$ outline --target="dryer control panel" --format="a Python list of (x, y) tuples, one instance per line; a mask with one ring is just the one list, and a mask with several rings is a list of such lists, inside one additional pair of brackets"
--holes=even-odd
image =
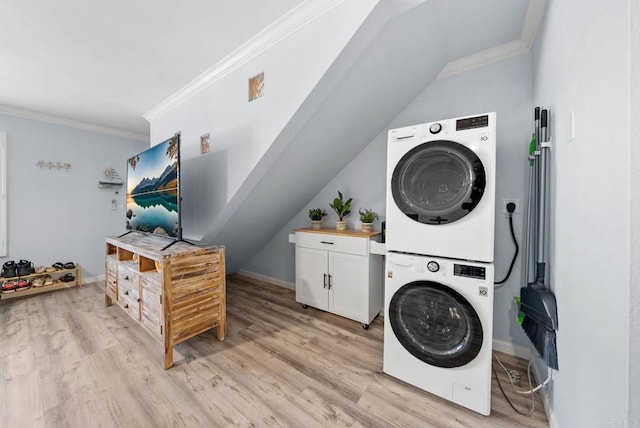
[(456, 121), (456, 131), (459, 131), (469, 129), (488, 127), (489, 123), (489, 115), (483, 115), (474, 117), (458, 119)]

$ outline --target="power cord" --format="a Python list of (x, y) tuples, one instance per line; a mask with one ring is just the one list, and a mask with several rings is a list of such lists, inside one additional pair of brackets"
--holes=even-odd
[(495, 369), (493, 371), (495, 377), (498, 383), (499, 388), (509, 404), (517, 413), (528, 416), (532, 415), (535, 409), (535, 397), (533, 394), (548, 384), (551, 379), (551, 373), (549, 372), (547, 379), (535, 387), (532, 386), (531, 373), (531, 368), (534, 360), (530, 360), (527, 369), (527, 374), (529, 386), (529, 390), (520, 390), (515, 388), (514, 384), (520, 382), (520, 374), (515, 370), (506, 368), (502, 362), (494, 352), (493, 356), (494, 358), (506, 373), (509, 379), (513, 393), (524, 395), (531, 395), (531, 406), (529, 410), (523, 411), (515, 407), (512, 401), (510, 400), (505, 391)]
[(517, 257), (519, 253), (519, 246), (516, 238), (514, 229), (513, 224), (513, 212), (515, 212), (516, 204), (510, 201), (506, 206), (510, 229), (512, 239), (515, 247), (515, 251), (512, 259), (507, 273), (505, 277), (500, 281), (494, 282), (494, 285), (503, 285), (509, 278), (511, 274), (516, 261)]

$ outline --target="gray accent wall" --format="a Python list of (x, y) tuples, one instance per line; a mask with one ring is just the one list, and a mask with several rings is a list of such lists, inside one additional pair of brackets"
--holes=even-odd
[[(374, 226), (378, 231), (386, 209), (386, 149), (388, 129), (460, 116), (493, 111), (497, 112), (497, 128), (496, 241), (495, 255), (496, 277), (502, 279), (508, 268), (514, 249), (510, 236), (507, 220), (502, 213), (502, 198), (525, 200), (526, 181), (528, 177), (527, 152), (532, 130), (531, 55), (524, 54), (463, 73), (436, 80), (423, 91), (395, 118), (313, 198), (243, 266), (242, 270), (293, 283), (295, 279), (294, 245), (288, 243), (288, 236), (296, 228), (309, 227), (308, 209), (318, 207), (326, 209), (329, 214), (325, 219), (325, 227), (334, 227), (336, 216), (328, 205), (340, 190), (347, 196), (354, 196), (353, 213), (347, 218), (349, 229), (359, 228), (357, 209), (372, 208), (382, 216)], [(507, 284), (495, 292), (494, 323), (494, 338), (518, 346), (528, 346), (528, 339), (514, 322), (516, 314), (512, 298), (518, 294), (521, 283), (520, 266), (518, 262)], [(522, 241), (524, 206), (520, 214), (514, 216), (514, 225), (520, 245)]]
[[(105, 236), (125, 233), (125, 185), (119, 190), (98, 188), (98, 181), (104, 178), (104, 169), (115, 168), (122, 178), (126, 179), (126, 159), (136, 153), (148, 148), (148, 142), (139, 141), (37, 121), (0, 114), (0, 130), (7, 133), (7, 257), (0, 259), (0, 265), (8, 260), (27, 259), (36, 265), (50, 265), (56, 262), (77, 262), (81, 264), (86, 278), (104, 275)], [(46, 161), (68, 163), (72, 165), (70, 171), (41, 168), (36, 165), (39, 160)], [(117, 201), (117, 210), (112, 209), (112, 199)]]
[[(481, 3), (449, 0), (430, 0), (407, 10), (404, 2), (380, 1), (370, 10), (362, 10), (364, 2), (344, 2), (301, 31), (293, 34), (203, 91), (151, 122), (152, 137), (180, 130), (184, 138), (183, 225), (186, 238), (225, 245), (228, 272), (236, 272), (284, 225), (291, 214), (297, 212), (371, 142), (421, 92), (430, 85), (447, 62), (519, 39), (527, 4), (524, 0), (486, 0)], [(247, 76), (260, 70), (265, 72), (265, 96), (247, 104), (242, 92)], [(198, 136), (206, 132), (212, 134), (212, 152), (200, 159), (195, 149)], [(293, 85), (303, 78), (307, 85)], [(318, 77), (313, 86), (309, 74)], [(310, 53), (324, 60), (312, 59)], [(269, 86), (273, 77), (276, 87)]]

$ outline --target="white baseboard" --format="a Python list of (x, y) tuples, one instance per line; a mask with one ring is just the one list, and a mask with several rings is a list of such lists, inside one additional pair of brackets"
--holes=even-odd
[(528, 361), (532, 358), (532, 354), (530, 349), (526, 347), (515, 345), (511, 343), (493, 339), (493, 349), (504, 353), (518, 357), (524, 359)]
[(238, 271), (238, 275), (245, 276), (254, 279), (270, 283), (271, 284), (286, 288), (288, 289), (295, 290), (295, 284), (293, 283), (274, 278), (241, 269)]
[[(544, 410), (548, 420), (550, 428), (558, 427), (555, 415), (551, 410), (551, 399), (550, 395), (553, 391), (553, 381), (555, 372), (552, 371), (552, 381), (539, 391), (539, 396), (543, 404)], [(537, 382), (542, 382), (547, 378), (548, 374), (543, 371), (548, 370), (540, 358), (536, 358), (533, 365), (533, 372)]]
[(104, 273), (103, 275), (99, 275), (90, 277), (83, 277), (83, 279), (82, 283), (85, 284), (89, 284), (94, 282), (103, 281), (104, 281), (105, 277)]

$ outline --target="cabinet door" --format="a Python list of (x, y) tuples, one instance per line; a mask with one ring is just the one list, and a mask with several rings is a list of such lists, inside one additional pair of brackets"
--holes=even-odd
[(308, 305), (324, 310), (328, 310), (328, 292), (327, 285), (325, 281), (328, 273), (327, 264), (327, 251), (300, 247), (296, 247), (296, 301)]
[(330, 284), (329, 297), (329, 311), (345, 317), (365, 323), (369, 323), (368, 314), (368, 257), (349, 254), (329, 252), (329, 259)]
[(115, 259), (111, 257), (107, 256), (106, 260), (105, 281), (105, 292), (108, 297), (112, 299), (112, 301), (117, 301), (118, 297), (117, 282), (117, 265)]
[(140, 280), (140, 320), (141, 324), (157, 337), (162, 337), (163, 314), (162, 307), (162, 287), (161, 282), (150, 279), (143, 276)]

